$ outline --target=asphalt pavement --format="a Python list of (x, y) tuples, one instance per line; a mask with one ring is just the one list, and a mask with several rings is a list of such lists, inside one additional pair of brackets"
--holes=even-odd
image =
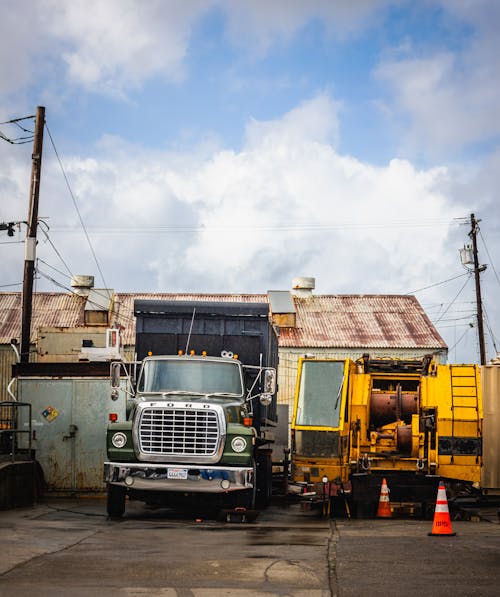
[(229, 596), (239, 597), (272, 595), (306, 597), (349, 596), (353, 595), (386, 596), (498, 595), (500, 584), (500, 527), (496, 515), (474, 521), (452, 521), (455, 537), (429, 537), (432, 522), (412, 519), (364, 520), (326, 519), (313, 512), (303, 511), (298, 504), (276, 504), (259, 514), (255, 522), (237, 523), (221, 522), (198, 513), (183, 513), (150, 509), (136, 502), (128, 504), (126, 517), (121, 521), (106, 519), (104, 499), (90, 498), (52, 499), (35, 507), (0, 512), (0, 596), (27, 596), (157, 596), (196, 597)]

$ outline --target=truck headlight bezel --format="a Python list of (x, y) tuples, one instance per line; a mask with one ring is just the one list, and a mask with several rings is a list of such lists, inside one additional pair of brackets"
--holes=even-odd
[(247, 447), (247, 441), (244, 437), (240, 436), (235, 436), (231, 441), (231, 447), (233, 451), (237, 453), (241, 453), (244, 452)]
[(117, 432), (112, 435), (111, 440), (113, 447), (120, 449), (126, 446), (127, 442), (127, 437), (125, 433), (121, 432)]

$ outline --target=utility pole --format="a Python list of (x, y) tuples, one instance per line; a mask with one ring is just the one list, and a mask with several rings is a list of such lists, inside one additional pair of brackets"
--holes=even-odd
[(486, 362), (485, 340), (484, 336), (483, 315), (480, 282), (480, 273), (486, 269), (486, 265), (479, 266), (477, 243), (477, 232), (480, 230), (478, 225), (480, 220), (476, 220), (474, 214), (471, 214), (471, 230), (469, 234), (472, 241), (473, 258), (476, 294), (477, 314), (477, 322), (479, 343), (480, 355), (480, 364), (485, 366)]
[(43, 142), (43, 137), (45, 121), (45, 107), (38, 106), (36, 114), (33, 148), (31, 177), (27, 234), (25, 242), (25, 254), (22, 301), (21, 332), (20, 359), (22, 363), (28, 363), (29, 359), (33, 289), (33, 283), (36, 252), (36, 241), (38, 221), (38, 210)]

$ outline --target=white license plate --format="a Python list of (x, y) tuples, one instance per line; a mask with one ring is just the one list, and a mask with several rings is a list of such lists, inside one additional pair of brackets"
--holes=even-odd
[(188, 474), (188, 470), (183, 468), (169, 468), (167, 472), (167, 478), (172, 479), (187, 479)]

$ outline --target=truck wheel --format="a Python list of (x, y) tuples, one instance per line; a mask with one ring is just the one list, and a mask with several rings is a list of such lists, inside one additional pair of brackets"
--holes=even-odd
[(125, 489), (121, 487), (111, 484), (107, 484), (107, 513), (110, 518), (121, 518), (125, 512), (125, 498), (126, 496)]
[(272, 450), (264, 450), (258, 453), (256, 461), (256, 482), (257, 488), (256, 503), (259, 508), (265, 508), (271, 503), (272, 491)]
[(243, 507), (248, 510), (255, 510), (256, 492), (255, 488), (251, 489), (238, 492), (238, 498), (237, 502), (239, 507)]

